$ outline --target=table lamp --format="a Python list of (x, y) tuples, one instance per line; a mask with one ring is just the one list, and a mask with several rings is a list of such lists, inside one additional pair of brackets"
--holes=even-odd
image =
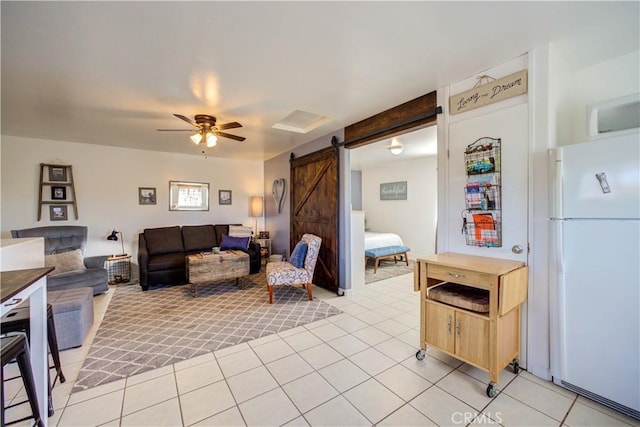
[(107, 240), (112, 241), (117, 241), (119, 240), (117, 234), (120, 234), (120, 239), (122, 248), (122, 252), (121, 255), (126, 255), (125, 251), (124, 250), (123, 237), (122, 232), (118, 231), (114, 229), (111, 233), (107, 238)]
[(255, 232), (254, 236), (257, 236), (257, 218), (263, 215), (263, 196), (252, 196), (250, 202), (250, 216), (256, 218), (254, 219), (255, 227)]

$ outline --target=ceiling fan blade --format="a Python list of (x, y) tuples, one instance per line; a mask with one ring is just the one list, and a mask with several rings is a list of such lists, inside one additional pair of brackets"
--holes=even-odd
[(183, 131), (194, 132), (194, 130), (192, 129), (157, 129), (157, 131)]
[(221, 137), (222, 137), (235, 140), (238, 141), (243, 141), (247, 138), (230, 134), (223, 132), (215, 132), (215, 134)]
[(177, 114), (172, 114), (176, 117), (196, 127), (199, 127), (197, 123), (187, 117), (183, 115)]
[(215, 126), (220, 130), (224, 130), (228, 129), (239, 128), (243, 126), (240, 123), (236, 122), (229, 122), (231, 123), (227, 123)]

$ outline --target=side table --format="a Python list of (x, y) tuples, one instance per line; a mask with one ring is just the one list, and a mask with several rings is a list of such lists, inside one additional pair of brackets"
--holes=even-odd
[(266, 264), (272, 252), (271, 245), (271, 239), (255, 239), (256, 242), (260, 244), (261, 250), (261, 260)]
[(131, 279), (131, 255), (127, 254), (123, 254), (121, 255), (112, 255), (107, 258), (106, 265), (108, 276), (108, 280), (109, 284), (128, 283)]

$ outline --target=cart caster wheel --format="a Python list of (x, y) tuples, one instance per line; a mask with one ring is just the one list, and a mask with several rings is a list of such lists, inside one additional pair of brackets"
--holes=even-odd
[(513, 373), (517, 375), (519, 372), (519, 364), (518, 360), (514, 360), (513, 363)]
[(487, 396), (491, 398), (495, 397), (497, 393), (496, 388), (494, 383), (489, 383), (488, 388), (487, 386), (486, 392)]
[(421, 349), (417, 351), (416, 355), (415, 355), (418, 360), (422, 360), (426, 357), (425, 356), (426, 351), (422, 349)]

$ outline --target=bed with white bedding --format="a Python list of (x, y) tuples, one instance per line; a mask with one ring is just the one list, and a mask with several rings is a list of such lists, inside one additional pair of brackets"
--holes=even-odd
[(364, 249), (367, 250), (385, 247), (394, 246), (405, 246), (400, 236), (394, 233), (389, 233), (377, 232), (365, 231), (365, 245)]

